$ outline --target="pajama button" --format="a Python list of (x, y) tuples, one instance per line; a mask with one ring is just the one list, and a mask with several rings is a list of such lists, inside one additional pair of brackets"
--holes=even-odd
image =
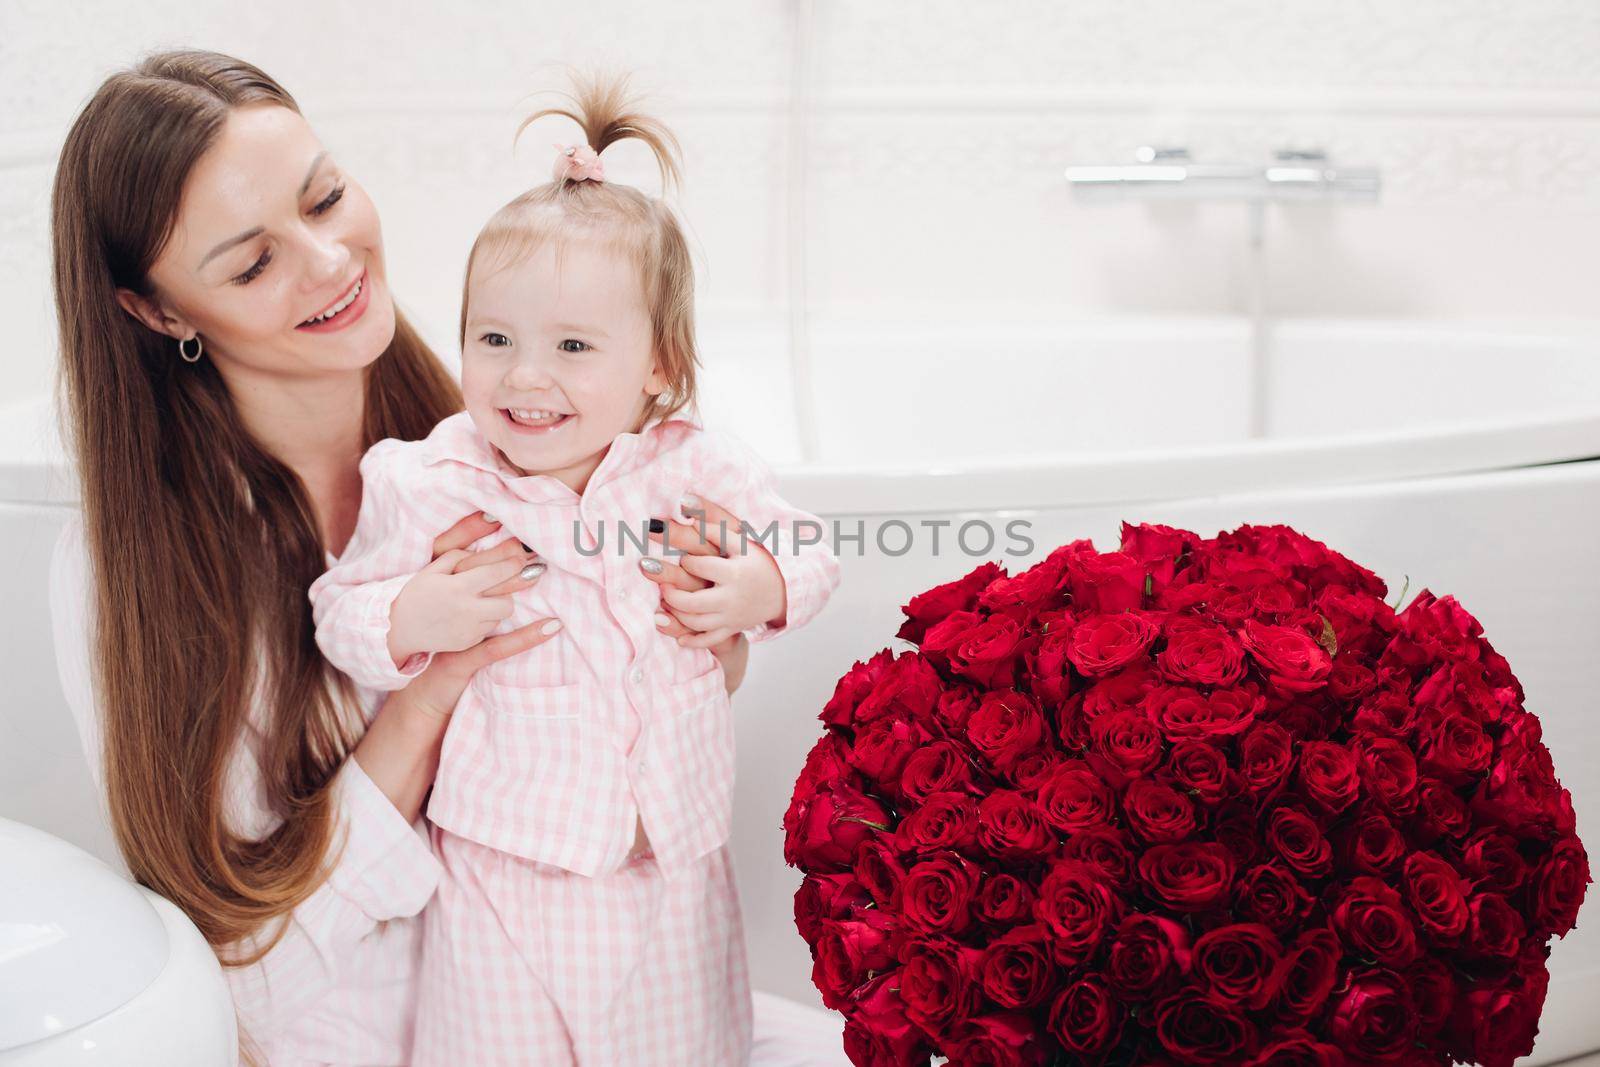
[(642, 670), (636, 668), (631, 672), (630, 677), (633, 682), (638, 683), (642, 681), (643, 675)]

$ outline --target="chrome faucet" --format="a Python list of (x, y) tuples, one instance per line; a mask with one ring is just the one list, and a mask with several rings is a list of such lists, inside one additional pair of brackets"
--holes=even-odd
[(1132, 164), (1067, 167), (1066, 176), (1077, 198), (1089, 202), (1147, 199), (1220, 200), (1257, 202), (1327, 200), (1375, 202), (1379, 199), (1380, 183), (1378, 168), (1334, 166), (1322, 149), (1277, 148), (1268, 164), (1195, 164), (1187, 147), (1140, 146)]

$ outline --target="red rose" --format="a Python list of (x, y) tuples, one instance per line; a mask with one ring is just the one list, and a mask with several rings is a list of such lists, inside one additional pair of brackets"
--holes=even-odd
[(1240, 744), (1240, 773), (1246, 787), (1252, 793), (1270, 796), (1283, 787), (1293, 763), (1292, 739), (1286, 730), (1273, 723), (1257, 723), (1242, 738)]
[(1217, 927), (1200, 936), (1194, 944), (1191, 964), (1194, 981), (1213, 997), (1252, 1010), (1260, 1010), (1270, 1002), (1276, 993), (1278, 978), (1276, 970), (1282, 955), (1282, 944), (1273, 932), (1263, 925), (1246, 923)]
[(1334, 924), (1347, 947), (1354, 953), (1393, 968), (1403, 968), (1416, 957), (1418, 948), (1415, 928), (1406, 914), (1399, 894), (1381, 880), (1367, 875), (1351, 880), (1340, 896), (1339, 903), (1333, 914)]
[(1267, 625), (1248, 618), (1240, 634), (1244, 647), (1274, 687), (1291, 693), (1308, 693), (1322, 687), (1326, 682), (1332, 663), (1329, 653), (1306, 632), (1290, 627)]
[(1081, 541), (1074, 544), (1081, 547), (1067, 556), (1072, 603), (1082, 610), (1112, 613), (1135, 611), (1143, 605), (1146, 569), (1140, 561), (1122, 552), (1096, 553), (1091, 542)]
[(956, 673), (985, 688), (996, 689), (1014, 685), (1023, 659), (1033, 643), (1016, 620), (1006, 616), (992, 616), (972, 628), (950, 655), (950, 667)]
[(900, 788), (903, 796), (920, 803), (936, 792), (974, 792), (971, 764), (961, 746), (952, 741), (934, 740), (910, 755), (901, 773)]
[(1215, 805), (1230, 796), (1235, 791), (1235, 777), (1229, 766), (1225, 753), (1214, 744), (1200, 740), (1186, 740), (1174, 744), (1168, 756), (1168, 767), (1173, 783), (1190, 795), (1201, 805)]
[(854, 712), (855, 724), (860, 725), (883, 719), (896, 719), (921, 724), (928, 723), (933, 708), (945, 688), (945, 683), (929, 658), (914, 652), (907, 652), (900, 655), (882, 671), (869, 692), (863, 695)]
[(920, 861), (909, 870), (900, 885), (892, 907), (912, 930), (923, 935), (959, 934), (972, 923), (972, 902), (977, 889), (978, 868), (955, 853), (946, 853)]
[(890, 938), (895, 926), (893, 918), (877, 909), (864, 909), (852, 920), (826, 920), (817, 938), (813, 974), (813, 982), (821, 993), (826, 1006), (837, 1010), (843, 1008), (847, 995), (866, 982), (871, 972), (889, 969), (896, 962), (890, 950)]
[(1092, 677), (1101, 677), (1113, 674), (1143, 655), (1159, 632), (1155, 624), (1142, 614), (1130, 611), (1113, 614), (1095, 614), (1081, 619), (1073, 629), (1067, 651), (1068, 657), (1081, 674)]
[(917, 808), (905, 814), (895, 832), (895, 842), (898, 850), (930, 853), (947, 850), (968, 851), (974, 847), (978, 831), (978, 804), (969, 795), (946, 792), (932, 794)]
[(1414, 1004), (1407, 988), (1399, 976), (1387, 970), (1369, 970), (1352, 974), (1345, 989), (1338, 998), (1328, 1024), (1328, 1035), (1346, 1054), (1364, 1063), (1395, 1058), (1411, 1047), (1416, 1033), (1416, 1016)]
[(1067, 986), (1056, 998), (1050, 1011), (1047, 1025), (1051, 1034), (1068, 1052), (1091, 1059), (1100, 1057), (1110, 1049), (1120, 1037), (1126, 1014), (1125, 1009), (1110, 996), (1104, 986), (1093, 978), (1084, 978)]
[(1045, 821), (1060, 830), (1069, 833), (1110, 824), (1117, 814), (1114, 794), (1104, 781), (1081, 763), (1069, 762), (1061, 766), (1038, 790), (1037, 804)]
[(958, 651), (986, 620), (981, 613), (970, 610), (959, 610), (951, 613), (927, 628), (919, 642), (921, 653), (942, 668), (950, 668), (952, 659)]
[(1466, 928), (1469, 917), (1465, 885), (1453, 866), (1432, 853), (1417, 853), (1408, 858), (1404, 866), (1403, 880), (1407, 899), (1423, 928), (1436, 944), (1451, 944), (1458, 940)]
[(1336, 814), (1343, 811), (1353, 803), (1360, 791), (1360, 779), (1355, 758), (1347, 748), (1334, 742), (1312, 741), (1303, 745), (1299, 754), (1298, 769), (1299, 779), (1308, 798), (1327, 812)]
[(1428, 774), (1452, 785), (1464, 785), (1487, 769), (1493, 752), (1493, 743), (1478, 724), (1460, 715), (1449, 713), (1419, 724), (1417, 728), (1417, 749), (1421, 767)]
[(924, 729), (901, 719), (881, 719), (858, 729), (849, 757), (850, 763), (872, 783), (888, 786), (897, 793), (904, 761), (930, 738)]
[(843, 1034), (843, 1045), (847, 1056), (856, 1067), (894, 1067), (927, 1059), (928, 1047), (925, 1036), (909, 1019), (898, 989), (898, 973), (893, 971), (874, 979), (860, 990), (845, 1008), (846, 1022)]
[(1154, 723), (1137, 712), (1122, 710), (1103, 715), (1095, 720), (1091, 728), (1092, 746), (1087, 758), (1097, 774), (1113, 787), (1122, 788), (1131, 779), (1144, 774), (1156, 767), (1162, 756), (1163, 744), (1161, 735)]
[(1417, 1009), (1419, 1038), (1429, 1042), (1440, 1030), (1448, 1019), (1457, 998), (1458, 991), (1451, 967), (1435, 956), (1423, 955), (1402, 975), (1412, 990)]
[(1424, 779), (1418, 788), (1417, 810), (1411, 824), (1411, 832), (1426, 842), (1440, 837), (1463, 838), (1471, 828), (1471, 817), (1466, 804), (1450, 787), (1435, 779)]
[(1235, 869), (1235, 859), (1226, 847), (1212, 842), (1186, 841), (1176, 844), (1154, 846), (1140, 857), (1136, 867), (1150, 897), (1179, 912), (1203, 911), (1216, 906), (1228, 897)]
[(978, 846), (996, 858), (1011, 860), (1041, 859), (1054, 852), (1058, 842), (1056, 836), (1035, 803), (1019, 792), (999, 789), (983, 799), (978, 806)]
[(786, 862), (812, 870), (841, 871), (851, 862), (859, 845), (872, 837), (875, 831), (889, 829), (889, 816), (878, 802), (842, 782), (836, 782), (831, 789), (820, 787), (808, 794), (797, 794), (784, 818)]
[(1450, 1051), (1456, 1059), (1477, 1062), (1486, 1067), (1511, 1067), (1515, 1060), (1531, 1052), (1548, 986), (1548, 973), (1538, 948), (1525, 952), (1511, 971), (1499, 980), (1481, 982), (1469, 988), (1458, 999), (1448, 1032), (1455, 1036)]
[(1405, 738), (1409, 733), (1415, 717), (1416, 705), (1408, 693), (1385, 689), (1368, 696), (1358, 708), (1353, 719), (1352, 726), (1355, 731), (1362, 734), (1371, 734), (1395, 738)]
[(1188, 616), (1173, 616), (1162, 628), (1167, 641), (1166, 648), (1157, 656), (1157, 662), (1162, 671), (1173, 681), (1220, 687), (1232, 686), (1242, 680), (1245, 672), (1244, 649), (1228, 631), (1219, 626)]
[(1132, 879), (1134, 862), (1127, 837), (1122, 831), (1109, 827), (1093, 827), (1070, 834), (1061, 850), (1061, 858), (1074, 861), (1093, 871), (1099, 878), (1120, 891), (1128, 887)]
[(1279, 1016), (1292, 1021), (1309, 1019), (1321, 1011), (1335, 985), (1342, 950), (1338, 939), (1331, 930), (1321, 927), (1304, 931), (1285, 952), (1278, 966), (1275, 1011)]
[(946, 1052), (950, 1062), (992, 1065), (996, 1067), (1042, 1067), (1046, 1062), (1046, 1052), (1039, 1040), (1034, 1023), (1028, 1015), (1020, 1012), (1007, 1012), (973, 1018), (958, 1023), (952, 1030)]
[(993, 766), (1003, 770), (1040, 745), (1045, 735), (1045, 722), (1039, 709), (1030, 696), (1010, 689), (1001, 689), (986, 693), (968, 723), (967, 734), (973, 746), (986, 757)]
[(1404, 838), (1387, 818), (1375, 811), (1368, 811), (1359, 816), (1356, 822), (1345, 829), (1341, 852), (1346, 864), (1355, 870), (1377, 875), (1387, 875), (1407, 856), (1407, 844)]
[(1332, 872), (1332, 850), (1315, 821), (1299, 808), (1283, 807), (1274, 811), (1269, 818), (1267, 828), (1267, 843), (1284, 861), (1291, 870), (1305, 878), (1321, 878)]
[(1511, 960), (1518, 956), (1526, 930), (1523, 920), (1502, 895), (1491, 893), (1481, 893), (1473, 896), (1468, 903), (1469, 920), (1465, 940), (1466, 946), (1473, 956), (1490, 960)]
[(1255, 1028), (1237, 1008), (1223, 1001), (1180, 993), (1162, 1001), (1155, 1008), (1156, 1034), (1162, 1046), (1182, 1063), (1202, 1065), (1238, 1063), (1255, 1040)]
[(1302, 1029), (1287, 1034), (1278, 1040), (1264, 1046), (1260, 1052), (1246, 1063), (1244, 1067), (1344, 1067), (1345, 1061), (1343, 1055), (1337, 1048), (1318, 1041)]
[(1462, 872), (1469, 877), (1475, 889), (1509, 894), (1514, 893), (1526, 883), (1529, 866), (1519, 853), (1516, 840), (1501, 831), (1487, 830), (1473, 835), (1462, 852)]
[(873, 838), (863, 843), (858, 847), (854, 868), (855, 877), (879, 907), (887, 907), (892, 900), (896, 889), (905, 875), (905, 868), (892, 844), (893, 837)]
[(1091, 957), (1110, 927), (1118, 918), (1119, 903), (1104, 881), (1092, 870), (1074, 862), (1059, 860), (1051, 864), (1039, 888), (1034, 913), (1047, 930), (1056, 961), (1066, 967), (1076, 966)]
[(993, 613), (1008, 615), (1024, 621), (1042, 611), (1058, 608), (1065, 598), (1065, 580), (1064, 567), (1060, 562), (1046, 559), (1017, 575), (997, 577), (985, 587), (979, 597), (978, 604)]
[(855, 721), (855, 709), (863, 698), (868, 694), (887, 671), (894, 660), (894, 653), (889, 649), (884, 649), (865, 662), (859, 661), (836, 682), (834, 693), (825, 706), (820, 718), (827, 725), (845, 727), (851, 726)]
[(1588, 857), (1580, 841), (1575, 837), (1569, 837), (1556, 845), (1534, 875), (1532, 897), (1532, 918), (1541, 938), (1548, 935), (1563, 936), (1575, 926), (1577, 914), (1591, 880)]
[(1282, 935), (1303, 922), (1313, 906), (1313, 898), (1289, 871), (1275, 862), (1254, 867), (1239, 878), (1234, 891), (1234, 909), (1239, 918), (1264, 925)]
[(978, 708), (978, 699), (973, 691), (963, 686), (957, 685), (944, 690), (936, 701), (933, 713), (935, 720), (944, 725), (944, 734), (957, 736), (964, 735), (971, 716)]
[(1131, 524), (1124, 522), (1121, 529), (1120, 551), (1145, 570), (1158, 590), (1172, 581), (1177, 573), (1181, 557), (1199, 548), (1203, 542), (1198, 536), (1190, 532), (1158, 524)]
[(1190, 940), (1187, 930), (1177, 922), (1158, 916), (1135, 914), (1124, 919), (1113, 936), (1107, 951), (1104, 973), (1106, 981), (1120, 997), (1133, 1000), (1144, 1000), (1164, 994), (1187, 974), (1191, 959)]
[(1004, 569), (994, 562), (985, 562), (961, 579), (938, 586), (914, 597), (902, 609), (907, 617), (895, 636), (916, 644), (921, 643), (928, 629), (956, 612), (968, 611), (976, 604), (979, 593), (993, 581), (1006, 575)]
[(1032, 793), (1037, 791), (1056, 771), (1067, 760), (1058, 750), (1046, 746), (1042, 746), (1032, 751), (1025, 753), (1013, 761), (1004, 771), (1004, 778), (1018, 790)]
[(1024, 656), (1030, 690), (1047, 709), (1058, 708), (1072, 692), (1071, 665), (1067, 655), (1070, 642), (1070, 629), (1061, 629), (1044, 634), (1039, 643)]
[(899, 972), (899, 984), (907, 1015), (932, 1036), (942, 1034), (955, 1020), (967, 1017), (976, 1012), (981, 1002), (981, 990), (976, 977), (981, 968), (982, 950), (941, 938), (910, 941), (902, 951), (903, 966)]
[(1123, 795), (1123, 805), (1129, 825), (1135, 833), (1147, 842), (1158, 843), (1175, 842), (1183, 839), (1193, 832), (1196, 826), (1194, 810), (1188, 799), (1169, 786), (1146, 779), (1135, 779)]
[(1145, 700), (1146, 711), (1165, 736), (1174, 740), (1186, 738), (1210, 738), (1231, 736), (1245, 732), (1264, 703), (1252, 686), (1219, 690), (1209, 695), (1182, 686), (1164, 686), (1150, 693)]
[(989, 874), (982, 879), (976, 900), (976, 912), (981, 921), (998, 926), (1015, 926), (1032, 917), (1035, 898), (1032, 888), (1021, 879), (1013, 875), (1001, 872)]
[(1032, 924), (1011, 929), (988, 945), (982, 965), (982, 986), (989, 998), (1002, 1007), (1009, 1009), (1030, 1008), (1039, 1003), (1050, 993), (1056, 977), (1056, 969), (1046, 944), (1047, 934), (1042, 925)]
[(829, 874), (811, 873), (807, 875), (795, 893), (794, 908), (796, 926), (802, 937), (809, 943), (814, 943), (825, 919), (849, 917), (856, 910), (872, 902), (872, 896), (853, 873)]
[(1391, 738), (1379, 737), (1365, 740), (1358, 749), (1358, 761), (1361, 780), (1369, 795), (1385, 810), (1398, 815), (1404, 815), (1415, 809), (1418, 777), (1415, 759), (1407, 746)]

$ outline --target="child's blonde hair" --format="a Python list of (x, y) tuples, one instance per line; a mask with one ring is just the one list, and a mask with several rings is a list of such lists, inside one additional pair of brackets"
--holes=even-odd
[[(628, 256), (638, 267), (651, 324), (654, 355), (658, 358), (669, 387), (646, 405), (639, 428), (655, 417), (668, 417), (695, 404), (698, 359), (694, 327), (693, 265), (685, 237), (674, 213), (663, 200), (614, 182), (562, 178), (532, 188), (500, 208), (483, 227), (468, 257), (461, 308), (460, 343), (465, 346), (471, 279), (481, 257), (492, 257), (497, 269), (518, 261), (552, 241), (559, 247), (570, 240), (593, 239)], [(574, 120), (582, 129), (596, 154), (622, 139), (641, 140), (655, 156), (665, 192), (680, 183), (680, 144), (663, 123), (636, 110), (636, 100), (629, 95), (626, 77), (573, 75), (572, 108), (550, 107), (531, 114), (517, 129), (518, 136), (539, 118), (557, 114)]]

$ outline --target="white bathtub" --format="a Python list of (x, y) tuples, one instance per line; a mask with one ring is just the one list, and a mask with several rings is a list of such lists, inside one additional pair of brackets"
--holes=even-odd
[[(1594, 565), (1600, 514), (1600, 328), (1303, 321), (1275, 327), (1267, 379), (1268, 437), (1247, 441), (1250, 331), (1239, 319), (1044, 320), (1002, 309), (953, 320), (836, 318), (811, 325), (820, 460), (797, 465), (798, 435), (770, 368), (786, 347), (775, 329), (727, 327), (707, 334), (707, 421), (736, 430), (779, 462), (786, 495), (849, 532), (863, 531), (865, 551), (844, 545), (842, 589), (812, 627), (761, 648), (738, 698), (740, 754), (735, 843), (755, 985), (813, 1003), (809, 957), (791, 922), (791, 897), (800, 878), (782, 863), (780, 817), (834, 681), (855, 661), (893, 643), (901, 602), (992, 557), (1019, 567), (1080, 536), (1113, 546), (1120, 520), (1167, 522), (1208, 534), (1246, 522), (1289, 522), (1374, 569), (1392, 584), (1457, 594), (1524, 682), (1592, 850), (1600, 840), (1600, 730), (1591, 724), (1594, 650), (1600, 647), (1600, 572)], [(47, 553), (72, 500), (41, 401), (0, 425), (0, 545), (11, 565), (0, 579), (0, 672), (13, 696), (0, 711), (0, 811), (106, 854), (109, 847), (56, 686), (44, 617)], [(1590, 903), (1577, 930), (1553, 948), (1551, 993), (1535, 1064), (1600, 1047), (1600, 904)], [(954, 548), (954, 530), (977, 519), (1003, 531), (989, 558)], [(1007, 558), (1006, 523), (1025, 522), (1033, 551)], [(935, 555), (928, 523), (948, 520)], [(890, 556), (873, 547), (881, 530), (891, 549), (911, 548)]]

